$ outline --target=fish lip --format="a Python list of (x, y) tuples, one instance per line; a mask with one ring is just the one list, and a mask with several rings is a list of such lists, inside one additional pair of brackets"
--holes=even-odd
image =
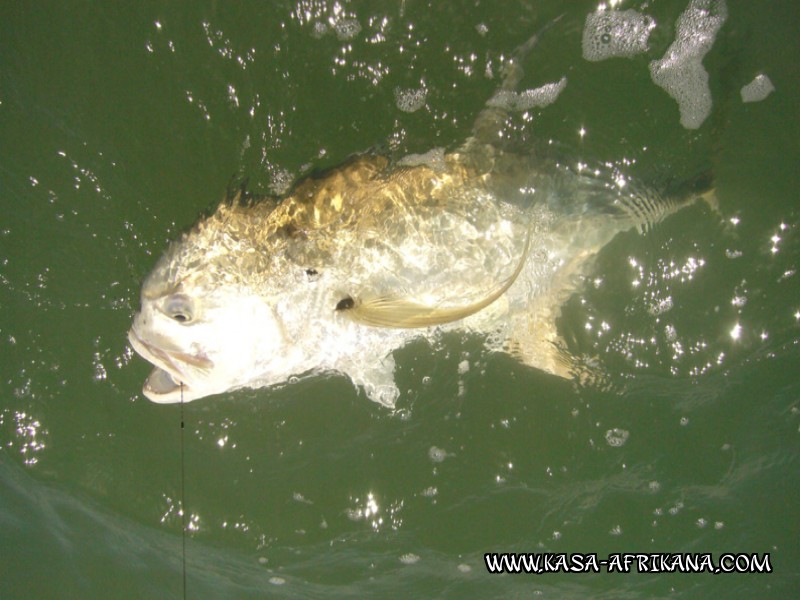
[(184, 363), (205, 370), (211, 369), (214, 365), (213, 361), (202, 356), (197, 356), (165, 350), (143, 341), (132, 326), (128, 333), (128, 339), (134, 350), (149, 362), (153, 364), (154, 368), (143, 384), (142, 393), (150, 400), (157, 403), (174, 403), (193, 399), (194, 395), (190, 386), (185, 383), (185, 377), (176, 363)]

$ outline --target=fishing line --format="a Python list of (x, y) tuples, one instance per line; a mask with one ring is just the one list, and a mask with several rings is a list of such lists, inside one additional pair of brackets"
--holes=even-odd
[(187, 598), (186, 591), (186, 516), (185, 493), (185, 467), (184, 444), (184, 431), (185, 427), (184, 414), (183, 384), (181, 381), (180, 386), (181, 393), (180, 408), (180, 469), (181, 473), (180, 478), (181, 512), (182, 536), (182, 590), (183, 600)]

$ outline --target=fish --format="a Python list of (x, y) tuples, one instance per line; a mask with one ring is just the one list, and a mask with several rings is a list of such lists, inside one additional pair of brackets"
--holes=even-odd
[(476, 118), (470, 137), (452, 152), (439, 149), (395, 160), (374, 150), (350, 158), (341, 165), (300, 179), (283, 197), (254, 197), (241, 187), (168, 247), (142, 284), (140, 303), (127, 337), (132, 349), (154, 366), (142, 387), (143, 396), (156, 403), (187, 402), (244, 388), (266, 388), (321, 374), (337, 374), (346, 377), (370, 399), (392, 409), (401, 395), (395, 380), (394, 352), (416, 339), (434, 341), (453, 331), (481, 336), (487, 351), (507, 353), (528, 366), (567, 379), (575, 377), (575, 365), (555, 324), (563, 303), (580, 288), (598, 252), (622, 231), (644, 230), (696, 199), (708, 199), (713, 187), (709, 177), (700, 177), (672, 196), (632, 184), (622, 188), (605, 179), (529, 152), (518, 152), (504, 146), (501, 132), (510, 112), (504, 97), (512, 97), (524, 74), (523, 63), (550, 23), (518, 47), (506, 64), (500, 86)]

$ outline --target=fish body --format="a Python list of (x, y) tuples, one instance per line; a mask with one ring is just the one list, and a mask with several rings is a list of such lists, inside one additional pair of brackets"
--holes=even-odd
[[(506, 152), (492, 144), (493, 130), (505, 117), (502, 110), (488, 106), (478, 118), (473, 135), (459, 150), (408, 157), (395, 163), (375, 153), (354, 157), (338, 168), (301, 180), (283, 199), (248, 200), (241, 195), (224, 203), (169, 248), (142, 285), (141, 306), (128, 335), (133, 349), (156, 366), (142, 388), (144, 395), (156, 402), (188, 401), (241, 388), (258, 388), (285, 383), (296, 377), (326, 372), (344, 374), (371, 399), (392, 407), (400, 393), (394, 381), (393, 351), (419, 337), (431, 339), (453, 329), (483, 335), (489, 350), (509, 352), (528, 365), (568, 378), (571, 366), (553, 324), (563, 301), (575, 291), (596, 253), (620, 231), (653, 223), (680, 205), (648, 193), (623, 192), (605, 182), (535, 158)], [(509, 70), (500, 89), (509, 89), (521, 76), (518, 68)]]

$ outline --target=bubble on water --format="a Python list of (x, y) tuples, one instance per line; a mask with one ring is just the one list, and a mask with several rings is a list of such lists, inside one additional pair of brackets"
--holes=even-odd
[(380, 385), (368, 384), (364, 386), (369, 398), (387, 407), (394, 408), (395, 403), (400, 393), (396, 387), (389, 385)]
[(398, 161), (399, 165), (412, 167), (417, 166), (427, 166), (437, 171), (444, 171), (447, 167), (445, 156), (445, 149), (441, 147), (436, 147), (424, 153), (416, 154), (413, 153), (405, 156)]
[(396, 105), (401, 111), (410, 113), (418, 110), (425, 105), (427, 93), (427, 89), (423, 87), (415, 89), (407, 89), (395, 88), (395, 99)]
[[(4, 448), (9, 448), (18, 447), (23, 459), (25, 466), (32, 466), (38, 463), (39, 458), (39, 454), (46, 446), (44, 439), (45, 439), (48, 433), (47, 429), (43, 428), (38, 420), (25, 412), (18, 411), (13, 413), (16, 438), (4, 443)], [(2, 424), (4, 417), (4, 413), (0, 411), (0, 424)]]
[(742, 102), (748, 103), (761, 101), (767, 98), (771, 93), (775, 91), (775, 87), (767, 75), (763, 74), (759, 74), (748, 84), (742, 87), (740, 91)]
[(407, 553), (400, 556), (399, 559), (403, 564), (411, 565), (416, 563), (420, 560), (420, 556), (416, 554), (412, 553)]
[(356, 36), (360, 32), (362, 28), (360, 24), (356, 19), (342, 19), (336, 22), (333, 26), (337, 36), (341, 40), (349, 40)]
[(684, 503), (681, 501), (677, 501), (673, 506), (668, 509), (669, 514), (673, 516), (677, 515), (682, 509), (684, 507)]
[(521, 92), (517, 92), (506, 90), (499, 90), (486, 104), (490, 107), (501, 108), (507, 110), (524, 111), (536, 107), (543, 108), (555, 102), (558, 97), (567, 85), (567, 79), (564, 75), (558, 82), (551, 82), (537, 88), (525, 90)]
[(606, 431), (605, 438), (608, 444), (613, 447), (620, 447), (626, 443), (630, 435), (628, 431), (620, 428), (614, 428)]
[(682, 126), (688, 129), (698, 129), (711, 112), (712, 104), (711, 92), (708, 83), (708, 74), (702, 64), (702, 60), (711, 48), (722, 25), (727, 17), (727, 7), (724, 0), (692, 0), (687, 8), (679, 17), (676, 24), (676, 38), (661, 59), (650, 63), (650, 71), (653, 82), (667, 92), (678, 104), (681, 116), (680, 121)]
[(472, 567), (464, 563), (460, 563), (457, 567), (459, 571), (463, 573), (467, 573), (471, 571)]
[(673, 308), (673, 301), (671, 296), (666, 296), (668, 297), (653, 302), (648, 309), (648, 312), (653, 316), (657, 316), (665, 313), (669, 311)]
[(479, 23), (476, 27), (476, 31), (482, 36), (486, 36), (488, 32), (488, 26), (484, 23)]
[(275, 585), (283, 585), (287, 582), (286, 581), (283, 577), (275, 576), (274, 576), (269, 578), (269, 583)]
[(435, 463), (439, 463), (444, 461), (448, 454), (444, 449), (439, 448), (433, 445), (428, 451), (428, 455), (431, 461)]
[(583, 32), (582, 45), (584, 59), (594, 62), (616, 57), (631, 57), (647, 51), (649, 35), (656, 25), (655, 21), (649, 16), (633, 10), (618, 11), (614, 10), (599, 10), (587, 16)]
[(458, 368), (458, 373), (462, 375), (467, 373), (470, 369), (470, 365), (468, 360), (464, 360), (459, 363)]
[(313, 503), (314, 502), (308, 499), (299, 492), (293, 492), (292, 497), (294, 501), (305, 504), (312, 505)]
[(266, 565), (268, 562), (268, 558), (264, 556), (260, 556), (258, 559), (258, 563), (262, 565)]
[(426, 488), (421, 491), (421, 495), (425, 497), (435, 497), (438, 493), (438, 489), (434, 486), (429, 486), (431, 487)]
[(107, 379), (107, 371), (105, 367), (101, 361), (100, 353), (95, 353), (93, 362), (94, 366), (94, 380), (99, 382)]
[(281, 195), (287, 192), (294, 181), (295, 177), (291, 172), (283, 168), (275, 167), (272, 171), (270, 185), (270, 190), (277, 195)]
[(328, 31), (328, 25), (323, 22), (316, 22), (313, 26), (312, 31), (312, 35), (316, 38), (320, 38), (324, 36)]

